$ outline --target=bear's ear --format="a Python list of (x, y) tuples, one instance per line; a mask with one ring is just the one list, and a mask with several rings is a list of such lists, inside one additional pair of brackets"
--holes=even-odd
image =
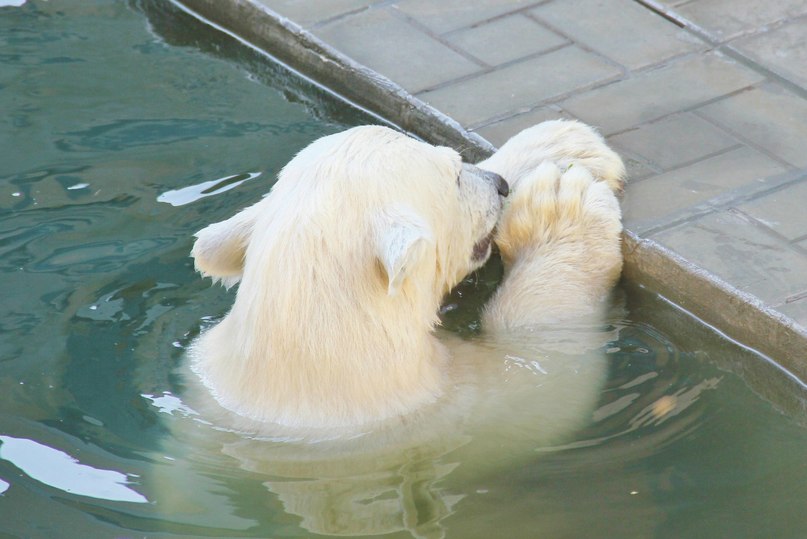
[(227, 287), (234, 285), (240, 280), (244, 266), (245, 253), (251, 237), (255, 222), (259, 214), (259, 203), (243, 210), (229, 219), (208, 226), (195, 234), (196, 240), (192, 249), (191, 255), (194, 259), (195, 267), (202, 275), (211, 277), (216, 281), (220, 281)]
[(423, 218), (410, 208), (402, 207), (386, 208), (380, 214), (376, 226), (376, 256), (381, 263), (387, 275), (388, 281), (388, 294), (392, 296), (397, 294), (406, 278), (412, 273), (419, 262), (426, 258), (433, 243), (432, 233), (430, 228)]

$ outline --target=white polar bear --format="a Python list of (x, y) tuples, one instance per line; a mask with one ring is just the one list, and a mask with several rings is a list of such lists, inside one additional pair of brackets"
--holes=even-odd
[[(508, 188), (501, 176), (511, 178), (514, 193), (500, 222), (496, 240), (505, 263), (506, 277), (482, 316), (487, 334), (509, 346), (512, 331), (596, 313), (621, 270), (619, 205), (612, 191), (620, 189), (624, 170), (621, 160), (590, 127), (576, 122), (546, 122), (517, 134), (479, 168), (462, 164), (457, 153), (447, 148), (430, 146), (384, 127), (360, 127), (322, 138), (303, 150), (282, 170), (269, 196), (225, 221), (200, 230), (192, 253), (199, 271), (229, 284), (242, 281), (230, 314), (193, 344), (193, 369), (221, 405), (239, 417), (287, 427), (325, 429), (353, 427), (404, 416), (438, 400), (457, 380), (454, 371), (466, 374), (472, 360), (461, 366), (433, 333), (442, 296), (490, 256), (492, 235)], [(546, 349), (553, 345), (548, 334), (537, 344)]]
[(448, 351), (432, 334), (442, 296), (470, 272), (482, 265), (490, 257), (493, 230), (508, 186), (499, 176), (465, 164), (454, 150), (422, 143), (388, 128), (364, 126), (322, 138), (304, 149), (282, 171), (269, 196), (228, 220), (200, 230), (193, 250), (196, 266), (204, 274), (230, 282), (241, 281), (233, 309), (218, 325), (204, 334), (194, 346), (194, 369), (222, 406), (243, 417), (291, 427), (350, 427), (403, 415), (436, 400), (444, 392)]
[[(283, 171), (270, 196), (228, 220), (200, 231), (193, 252), (199, 270), (216, 278), (242, 282), (232, 312), (198, 340), (191, 354), (195, 369), (217, 400), (189, 376), (183, 400), (193, 409), (170, 418), (171, 433), (163, 452), (170, 460), (157, 472), (158, 491), (175, 504), (170, 519), (199, 525), (249, 527), (238, 509), (241, 496), (214, 480), (220, 475), (259, 478), (287, 512), (299, 516), (309, 533), (373, 536), (405, 530), (417, 537), (443, 537), (443, 521), (479, 479), (505, 466), (514, 466), (562, 442), (592, 417), (609, 368), (601, 347), (615, 335), (602, 327), (604, 300), (620, 271), (620, 210), (614, 192), (621, 189), (624, 168), (619, 158), (590, 127), (574, 122), (548, 122), (522, 132), (478, 166), (511, 179), (512, 189), (498, 223), (496, 238), (505, 263), (505, 279), (482, 313), (483, 335), (467, 341), (433, 329), (442, 294), (487, 258), (504, 188), (499, 177), (462, 165), (454, 151), (430, 146), (383, 128), (358, 128), (318, 141), (298, 155)], [(478, 530), (479, 520), (452, 519), (455, 536), (496, 535), (496, 530)], [(227, 469), (211, 474), (211, 462)], [(503, 510), (492, 497), (490, 511)]]

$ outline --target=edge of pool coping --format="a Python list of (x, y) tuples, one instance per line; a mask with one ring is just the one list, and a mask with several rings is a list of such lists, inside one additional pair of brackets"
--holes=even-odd
[(431, 143), (450, 146), (459, 149), (464, 158), (473, 161), (482, 160), (497, 148), (480, 136), (467, 131), (455, 120), (414, 97), (399, 85), (386, 77), (366, 67), (323, 42), (294, 22), (255, 0), (166, 0), (184, 11), (264, 54), (328, 92), (377, 118)]
[[(254, 0), (166, 0), (197, 18), (254, 48), (331, 93), (383, 121), (430, 142), (455, 147), (467, 160), (478, 161), (491, 154), (496, 148), (482, 137), (463, 128), (457, 121), (418, 99), (391, 80), (360, 64), (322, 41), (295, 23)], [(732, 342), (756, 352), (794, 376), (803, 385), (807, 385), (807, 330), (764, 304), (757, 298), (738, 289), (651, 239), (642, 238), (627, 228), (623, 235), (624, 279), (649, 288)]]

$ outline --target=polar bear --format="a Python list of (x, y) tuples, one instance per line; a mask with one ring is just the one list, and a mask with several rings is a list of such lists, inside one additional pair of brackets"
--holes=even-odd
[[(482, 478), (551, 450), (590, 420), (609, 370), (602, 346), (615, 336), (603, 324), (604, 301), (621, 268), (619, 206), (615, 195), (622, 187), (624, 168), (620, 159), (591, 128), (576, 122), (548, 122), (521, 132), (477, 168), (462, 165), (453, 151), (424, 144), (384, 128), (358, 128), (317, 141), (288, 163), (270, 196), (226, 221), (199, 231), (193, 252), (199, 271), (230, 284), (241, 281), (232, 312), (199, 339), (189, 354), (196, 375), (187, 376), (182, 406), (171, 406), (171, 436), (162, 452), (168, 460), (157, 473), (158, 491), (175, 503), (170, 519), (195, 525), (249, 527), (239, 509), (243, 495), (217, 477), (257, 478), (273, 494), (259, 504), (279, 503), (311, 533), (358, 536), (407, 531), (415, 537), (443, 537), (443, 522)], [(489, 256), (493, 237), (505, 263), (505, 278), (482, 312), (483, 332), (471, 340), (433, 329), (442, 295)], [(478, 530), (479, 520), (452, 519), (455, 535), (496, 535), (496, 530)], [(487, 502), (476, 496), (476, 509), (502, 512), (498, 496)], [(212, 462), (226, 469), (211, 474)]]
[[(625, 165), (594, 130), (578, 121), (545, 122), (518, 134), (478, 167), (463, 164), (454, 150), (431, 146), (385, 127), (363, 126), (317, 140), (299, 153), (282, 171), (269, 196), (224, 222), (212, 224), (198, 233), (192, 252), (198, 271), (229, 284), (241, 281), (232, 311), (192, 346), (193, 369), (220, 405), (238, 417), (283, 427), (325, 429), (358, 427), (406, 415), (440, 399), (457, 380), (450, 370), (466, 369), (434, 334), (439, 304), (447, 291), (489, 258), (494, 237), (505, 263), (505, 280), (483, 313), (485, 333), (505, 343), (520, 330), (588, 315), (595, 320), (621, 270), (619, 205), (614, 195), (622, 186)], [(501, 219), (502, 201), (510, 189), (503, 177), (511, 178), (513, 195)], [(539, 346), (551, 347), (548, 333)]]
[(500, 175), (463, 164), (457, 151), (432, 146), (385, 127), (365, 126), (322, 138), (301, 151), (281, 172), (269, 196), (229, 219), (199, 231), (192, 253), (198, 271), (230, 284), (241, 281), (232, 311), (193, 346), (194, 370), (224, 408), (249, 419), (288, 427), (313, 428), (351, 427), (404, 415), (436, 400), (445, 390), (445, 374), (449, 353), (433, 334), (440, 302), (445, 293), (490, 257), (493, 233), (508, 187)]

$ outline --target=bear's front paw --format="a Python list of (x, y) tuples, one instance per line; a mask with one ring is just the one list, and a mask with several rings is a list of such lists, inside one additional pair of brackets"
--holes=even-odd
[(510, 194), (509, 203), (502, 217), (496, 241), (505, 260), (512, 260), (522, 249), (550, 244), (568, 244), (573, 243), (596, 250), (618, 243), (621, 230), (621, 212), (615, 195), (606, 183), (596, 181), (587, 168), (575, 163), (562, 172), (553, 162), (544, 162), (520, 182), (515, 192)]

